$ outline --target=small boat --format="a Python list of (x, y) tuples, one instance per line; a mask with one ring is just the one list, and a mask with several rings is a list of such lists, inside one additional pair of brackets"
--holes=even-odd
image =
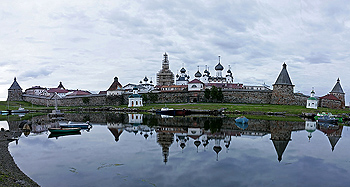
[(77, 128), (86, 129), (90, 129), (92, 126), (89, 122), (88, 120), (86, 123), (73, 123), (70, 121), (66, 124), (60, 124), (60, 127), (63, 128)]
[(28, 110), (26, 110), (22, 107), (18, 107), (20, 108), (17, 110), (11, 110), (12, 115), (14, 113), (28, 113)]
[(244, 130), (248, 127), (248, 123), (236, 122), (235, 125), (243, 130)]
[(64, 136), (77, 135), (81, 135), (81, 134), (80, 130), (79, 132), (75, 132), (61, 133), (49, 133), (51, 134), (47, 137), (50, 138), (56, 138), (57, 139), (59, 137)]
[(81, 128), (48, 128), (48, 130), (52, 133), (67, 133), (80, 132)]
[(332, 115), (326, 114), (327, 115), (322, 115), (318, 117), (316, 121), (319, 123), (324, 123), (335, 124), (340, 120), (336, 118)]
[(8, 115), (9, 113), (10, 112), (6, 110), (4, 111), (0, 111), (1, 115)]
[(236, 123), (248, 123), (249, 120), (244, 116), (239, 116), (241, 117), (237, 117), (235, 120)]
[[(338, 117), (338, 116), (331, 114), (333, 113), (327, 113), (323, 112), (321, 113), (317, 113), (317, 114), (314, 118), (317, 122), (319, 118), (325, 118), (324, 117), (324, 116), (328, 116), (333, 119), (333, 118), (337, 119), (337, 122), (343, 122), (343, 118), (342, 117)], [(321, 120), (322, 123), (322, 119)], [(329, 117), (326, 117), (327, 118)]]
[(174, 116), (181, 116), (190, 115), (191, 113), (191, 111), (190, 110), (182, 109), (176, 109), (168, 108), (164, 107), (166, 108), (161, 108), (161, 110), (158, 110), (156, 113), (163, 115)]

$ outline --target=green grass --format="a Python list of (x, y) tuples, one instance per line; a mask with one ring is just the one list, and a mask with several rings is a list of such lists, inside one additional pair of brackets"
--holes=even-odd
[(329, 112), (336, 114), (349, 113), (349, 109), (340, 110), (342, 109), (338, 109), (318, 108), (317, 110), (313, 109), (308, 109), (304, 106), (286, 105), (282, 105), (260, 104), (243, 104), (221, 103), (198, 103), (194, 104), (187, 103), (178, 104), (148, 104), (139, 108), (143, 110), (156, 109), (160, 109), (165, 106), (169, 108), (180, 109), (187, 109), (210, 110), (217, 110), (222, 108), (226, 108), (226, 111), (231, 111), (231, 112), (235, 111), (248, 112), (284, 112), (287, 114), (296, 114), (296, 115), (304, 113), (308, 113)]
[[(336, 114), (350, 113), (348, 109), (338, 109), (318, 108), (317, 110), (313, 109), (308, 109), (304, 106), (286, 105), (257, 104), (244, 104), (222, 103), (172, 103), (168, 104), (147, 104), (142, 107), (138, 108), (142, 110), (159, 109), (165, 107), (177, 109), (207, 110), (217, 110), (225, 107), (225, 111), (232, 112), (236, 111), (245, 112), (265, 112), (263, 113), (272, 112), (282, 112), (288, 114), (298, 115), (303, 113), (307, 113), (330, 112)], [(28, 102), (21, 101), (13, 101), (9, 102), (5, 101), (0, 101), (0, 110), (8, 110), (8, 109), (12, 110), (17, 109), (21, 106), (28, 110), (54, 109), (54, 107), (48, 107), (44, 106), (34, 105)], [(127, 105), (123, 105), (119, 106), (91, 106), (94, 108), (104, 107), (127, 108)], [(90, 107), (84, 107), (77, 106), (79, 107), (58, 107), (62, 110), (67, 109), (86, 108)]]

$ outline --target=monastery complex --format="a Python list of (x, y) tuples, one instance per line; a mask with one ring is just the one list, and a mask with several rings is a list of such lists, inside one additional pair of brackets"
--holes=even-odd
[(233, 75), (230, 65), (225, 74), (223, 65), (221, 64), (220, 55), (217, 65), (214, 67), (215, 73), (211, 74), (207, 65), (203, 72), (197, 71), (192, 80), (183, 66), (176, 76), (170, 69), (170, 64), (168, 54), (164, 53), (161, 68), (158, 72), (155, 85), (146, 77), (137, 84), (133, 84), (121, 85), (117, 76), (115, 77), (110, 87), (106, 91), (101, 91), (97, 94), (93, 94), (87, 91), (66, 89), (60, 81), (57, 88), (47, 88), (39, 86), (35, 86), (27, 89), (23, 92), (16, 78), (8, 90), (8, 101), (27, 101), (34, 104), (52, 106), (56, 103), (60, 106), (86, 106), (109, 105), (127, 105), (130, 107), (142, 106), (145, 102), (158, 103), (175, 103), (198, 102), (207, 102), (204, 95), (205, 90), (215, 87), (223, 92), (223, 103), (244, 103), (267, 104), (300, 105), (309, 108), (325, 107), (330, 108), (345, 108), (345, 94), (340, 83), (339, 77), (331, 91), (327, 95), (320, 97), (315, 97), (315, 92), (313, 89), (310, 96), (299, 93), (294, 93), (294, 86), (287, 70), (287, 65), (283, 63), (281, 72), (276, 71), (277, 78), (271, 89), (268, 85), (247, 86), (241, 83), (235, 83)]

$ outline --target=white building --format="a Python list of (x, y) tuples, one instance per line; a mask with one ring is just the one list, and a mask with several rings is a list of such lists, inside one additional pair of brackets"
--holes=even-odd
[(25, 94), (40, 96), (49, 96), (50, 94), (48, 93), (48, 89), (40, 86), (34, 86), (25, 90)]
[(128, 107), (138, 107), (143, 106), (142, 99), (141, 95), (138, 94), (138, 89), (135, 87), (133, 90), (133, 94), (129, 96), (129, 102)]
[(188, 91), (200, 91), (204, 89), (204, 83), (197, 79), (195, 79), (191, 81), (188, 83)]
[(180, 71), (180, 76), (178, 73), (176, 76), (176, 85), (187, 85), (189, 81), (189, 75), (186, 74), (186, 71), (184, 67), (182, 67)]
[(313, 91), (312, 89), (310, 97), (307, 99), (307, 103), (306, 108), (310, 108), (317, 109), (318, 104), (318, 100), (316, 99), (314, 95), (315, 95), (314, 89)]

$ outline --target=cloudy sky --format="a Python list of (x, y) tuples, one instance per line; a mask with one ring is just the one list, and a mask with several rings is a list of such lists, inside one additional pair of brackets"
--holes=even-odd
[(81, 89), (93, 91), (107, 90), (116, 75), (122, 84), (137, 83), (146, 76), (155, 82), (156, 73), (160, 70), (164, 52), (168, 52), (171, 70), (175, 73), (184, 65), (192, 79), (198, 68), (203, 72), (206, 64), (213, 75), (220, 54), (225, 74), (230, 64), (236, 82), (250, 85), (273, 84), (281, 70), (283, 62), (287, 64), (288, 71), (295, 86), (295, 92), (309, 94), (313, 86), (317, 96), (323, 96), (331, 90), (339, 77), (345, 93), (349, 92), (350, 53), (349, 49), (350, 37), (350, 4), (346, 1), (305, 1), (301, 0), (277, 1), (273, 0), (261, 1), (164, 1), (160, 0), (116, 1), (86, 0), (82, 1), (60, 0), (24, 1), (13, 0), (1, 2), (0, 13), (0, 100), (7, 99), (7, 91), (15, 76), (23, 89), (38, 85), (45, 87), (57, 87), (61, 80), (68, 89)]

